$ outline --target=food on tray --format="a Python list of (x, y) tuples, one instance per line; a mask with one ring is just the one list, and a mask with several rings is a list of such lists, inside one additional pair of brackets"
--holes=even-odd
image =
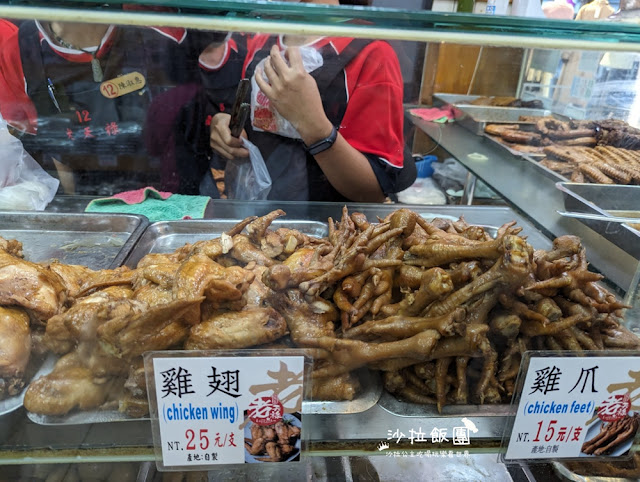
[(511, 130), (519, 130), (520, 126), (517, 124), (488, 124), (485, 128), (485, 132), (490, 135), (501, 136), (504, 131)]
[(268, 462), (279, 462), (287, 460), (300, 452), (295, 443), (300, 439), (301, 431), (299, 426), (293, 424), (292, 419), (286, 418), (273, 424), (264, 426), (251, 423), (250, 428), (251, 438), (245, 438), (244, 446), (248, 454), (252, 456), (254, 460)]
[(483, 106), (506, 107), (536, 108), (542, 108), (543, 106), (542, 102), (538, 100), (526, 101), (513, 97), (488, 97), (480, 97), (468, 103), (472, 105)]
[(29, 317), (25, 310), (19, 307), (0, 307), (0, 400), (10, 396), (15, 396), (23, 389), (25, 382), (24, 378), (30, 357), (31, 347), (31, 338)]
[(504, 130), (501, 134), (502, 139), (508, 142), (520, 144), (532, 145), (537, 146), (542, 143), (542, 137), (538, 134), (534, 132), (529, 132), (518, 130)]
[(543, 149), (549, 162), (541, 161), (549, 168), (566, 176), (570, 176), (572, 182), (592, 182), (604, 184), (635, 184), (640, 182), (640, 151), (635, 151), (608, 146), (598, 146), (594, 148), (547, 146)]
[[(315, 399), (354, 399), (360, 386), (354, 371), (363, 367), (382, 371), (386, 389), (402, 398), (419, 403), (437, 403), (439, 408), (451, 403), (498, 403), (510, 400), (523, 352), (532, 349), (632, 349), (640, 346), (640, 340), (620, 324), (623, 305), (597, 283), (603, 276), (588, 271), (584, 248), (576, 236), (557, 238), (551, 251), (534, 251), (512, 222), (500, 227), (494, 240), (482, 227), (437, 219), (429, 223), (411, 210), (399, 209), (375, 224), (359, 213), (348, 213), (345, 207), (341, 221), (329, 220), (329, 235), (321, 240), (288, 228), (269, 229), (273, 220), (285, 214), (279, 210), (259, 218), (248, 218), (218, 238), (186, 245), (169, 254), (147, 254), (134, 269), (90, 271), (82, 284), (70, 274), (64, 279), (49, 265), (33, 264), (3, 250), (5, 283), (4, 304), (30, 313), (32, 335), (44, 323), (47, 328), (40, 344), (62, 356), (51, 373), (30, 383), (25, 399), (26, 410), (56, 416), (77, 408), (91, 409), (117, 406), (132, 417), (147, 414), (146, 389), (141, 354), (148, 350), (231, 348), (298, 346), (309, 349), (314, 358), (313, 389)], [(46, 310), (32, 297), (19, 296), (20, 281), (33, 273), (41, 273), (37, 293), (44, 293)]]
[(640, 184), (640, 130), (629, 126), (626, 122), (615, 120), (589, 121), (563, 121), (550, 117), (544, 117), (537, 120), (536, 125), (537, 132), (530, 132), (504, 124), (490, 124), (485, 127), (485, 133), (498, 137), (501, 142), (511, 149), (523, 152), (546, 154), (547, 158), (541, 161), (542, 165), (575, 182), (590, 182), (606, 184)]
[(598, 456), (607, 455), (626, 442), (635, 437), (640, 425), (640, 415), (636, 414), (630, 416), (628, 415), (621, 419), (607, 423), (601, 423), (599, 433), (591, 439), (584, 442), (581, 451), (586, 454)]

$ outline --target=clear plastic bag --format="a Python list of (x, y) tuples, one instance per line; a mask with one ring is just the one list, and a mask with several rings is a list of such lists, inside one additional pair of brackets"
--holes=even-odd
[(229, 199), (248, 200), (265, 200), (270, 192), (272, 183), (268, 170), (259, 149), (253, 144), (243, 137), (242, 139), (244, 146), (251, 153), (249, 158), (236, 159), (228, 161), (225, 168), (225, 188)]
[(11, 210), (43, 210), (56, 194), (60, 182), (48, 174), (42, 168), (25, 150), (21, 142), (9, 133), (6, 122), (0, 116), (0, 209)]
[[(252, 85), (251, 94), (251, 118), (252, 124), (255, 130), (269, 132), (290, 138), (299, 139), (300, 135), (290, 122), (279, 114), (270, 104), (269, 100), (259, 88), (254, 75), (251, 80)], [(312, 72), (322, 66), (324, 61), (320, 53), (312, 47), (299, 47), (300, 52), (304, 68), (308, 72)], [(255, 72), (263, 72), (264, 81), (268, 81), (263, 68), (265, 62), (270, 58), (268, 57), (259, 62)], [(286, 50), (282, 50), (281, 53), (286, 62), (285, 54)]]

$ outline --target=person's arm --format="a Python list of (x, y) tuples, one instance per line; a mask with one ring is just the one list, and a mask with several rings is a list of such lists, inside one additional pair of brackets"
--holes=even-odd
[(18, 39), (18, 32), (17, 30), (0, 42), (0, 112), (7, 123), (20, 131), (35, 134), (37, 127), (37, 113), (35, 107), (25, 91), (25, 83)]
[[(289, 65), (282, 59), (278, 47), (274, 46), (264, 69), (268, 82), (262, 78), (262, 72), (256, 72), (256, 81), (261, 91), (268, 97), (274, 108), (296, 128), (304, 143), (308, 146), (331, 135), (332, 126), (324, 111), (316, 82), (304, 69), (298, 48), (288, 48)], [(340, 194), (354, 201), (367, 202), (380, 202), (384, 200), (384, 195), (368, 160), (362, 153), (348, 143), (339, 132), (338, 137), (332, 147), (316, 155), (315, 158), (329, 181)]]

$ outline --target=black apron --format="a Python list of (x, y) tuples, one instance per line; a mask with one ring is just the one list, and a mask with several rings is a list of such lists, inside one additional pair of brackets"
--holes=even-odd
[[(276, 200), (347, 201), (330, 183), (314, 158), (305, 151), (303, 141), (255, 130), (249, 125), (247, 131), (248, 139), (259, 147), (272, 179), (272, 188), (268, 198)], [(347, 98), (346, 81), (344, 69), (372, 40), (353, 39), (339, 55), (330, 44), (323, 46), (319, 51), (323, 58), (323, 66), (310, 73), (316, 81), (322, 100), (324, 111), (333, 126), (339, 127), (347, 108)], [(269, 55), (271, 46), (278, 40), (274, 37), (258, 52), (247, 68), (247, 77), (252, 76), (258, 63)]]
[(43, 162), (54, 157), (75, 170), (123, 170), (135, 172), (144, 179), (153, 170), (159, 170), (160, 166), (149, 158), (143, 136), (149, 107), (154, 97), (176, 85), (177, 71), (171, 65), (183, 55), (177, 43), (149, 29), (126, 27), (117, 27), (111, 40), (112, 44), (106, 56), (100, 59), (105, 81), (136, 71), (146, 78), (146, 87), (111, 100), (100, 93), (100, 83), (94, 81), (90, 63), (70, 62), (59, 56), (45, 40), (41, 40), (35, 21), (21, 25), (19, 32), (19, 44), (27, 92), (37, 111), (38, 121), (37, 135), (23, 137), (25, 148), (32, 153), (40, 153)]

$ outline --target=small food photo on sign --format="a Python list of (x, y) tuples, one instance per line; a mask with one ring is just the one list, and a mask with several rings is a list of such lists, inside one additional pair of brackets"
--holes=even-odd
[(579, 455), (583, 457), (594, 456), (623, 456), (629, 452), (640, 426), (640, 414), (631, 410), (631, 401), (628, 394), (622, 395), (612, 395), (596, 407), (594, 417), (587, 423), (587, 433)]
[(300, 460), (301, 442), (300, 438), (302, 425), (299, 413), (290, 414), (271, 410), (263, 411), (251, 407), (245, 411), (244, 439), (245, 453), (245, 463), (280, 462), (292, 462)]

